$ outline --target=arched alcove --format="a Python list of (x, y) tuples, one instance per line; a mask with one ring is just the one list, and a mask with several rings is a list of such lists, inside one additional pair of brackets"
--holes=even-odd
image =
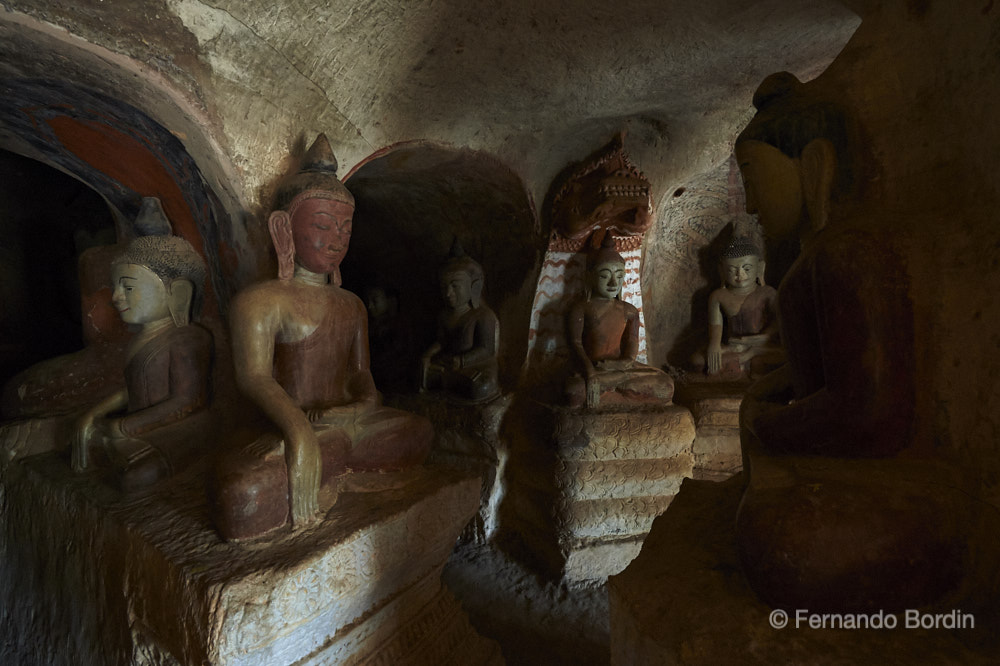
[[(145, 196), (159, 198), (176, 234), (185, 238), (201, 253), (210, 269), (202, 318), (222, 341), (222, 315), (234, 286), (236, 262), (228, 239), (232, 226), (228, 214), (182, 142), (171, 131), (131, 104), (78, 84), (56, 79), (0, 78), (0, 125), (4, 130), (0, 147), (11, 146), (59, 174), (34, 180), (22, 200), (61, 218), (39, 224), (28, 217), (16, 223), (23, 227), (12, 233), (30, 236), (52, 230), (52, 237), (30, 244), (19, 279), (29, 285), (38, 280), (37, 271), (79, 271), (79, 286), (77, 290), (82, 338), (90, 346), (72, 359), (58, 356), (72, 350), (54, 344), (44, 356), (58, 358), (26, 371), (18, 380), (16, 392), (8, 386), (2, 402), (5, 416), (21, 416), (70, 409), (120, 380), (113, 354), (93, 350), (124, 339), (124, 328), (110, 302), (109, 262), (133, 234), (131, 225)], [(62, 240), (91, 233), (91, 214), (114, 220), (111, 234), (87, 252), (57, 262), (49, 259)], [(29, 293), (33, 309), (54, 309), (57, 289), (44, 293)], [(88, 203), (65, 202), (72, 213), (52, 207), (74, 193), (87, 191)], [(104, 202), (104, 211), (95, 213), (96, 201)]]
[[(390, 351), (373, 348), (373, 365), (376, 381), (383, 390), (415, 388), (416, 368), (420, 354), (434, 341), (437, 315), (444, 304), (440, 296), (438, 271), (456, 237), (467, 254), (479, 262), (485, 271), (484, 300), (496, 311), (501, 323), (501, 384), (510, 387), (523, 360), (531, 294), (524, 287), (533, 283), (545, 237), (537, 222), (533, 206), (519, 176), (495, 158), (480, 152), (423, 143), (412, 143), (394, 147), (370, 158), (344, 180), (358, 201), (351, 245), (343, 266), (344, 286), (362, 295), (370, 286), (379, 286), (398, 297), (398, 325), (403, 334), (402, 343)], [(380, 373), (387, 364), (392, 369)]]

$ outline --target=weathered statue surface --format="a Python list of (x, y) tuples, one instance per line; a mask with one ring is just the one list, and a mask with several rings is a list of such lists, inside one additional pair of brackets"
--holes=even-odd
[(361, 299), (340, 287), (339, 265), (346, 254), (353, 226), (354, 198), (336, 177), (336, 162), (325, 136), (320, 135), (308, 152), (303, 169), (280, 188), (276, 207), (268, 221), (279, 264), (279, 277), (243, 290), (234, 301), (231, 313), (232, 343), (237, 386), (264, 414), (263, 422), (247, 424), (238, 435), (247, 442), (219, 465), (217, 484), (217, 521), (220, 532), (227, 539), (251, 538), (283, 525), (289, 517), (299, 526), (318, 517), (321, 487), (328, 501), (335, 499), (337, 478), (347, 470), (393, 470), (420, 464), (428, 454), (433, 432), (429, 422), (415, 415), (381, 406), (369, 367), (366, 311)]
[(441, 286), (446, 305), (439, 316), (436, 341), (422, 356), (421, 390), (443, 389), (463, 400), (476, 403), (488, 400), (499, 394), (497, 356), (499, 341), (499, 323), (495, 313), (481, 300), (484, 281), (483, 270), (478, 263), (466, 255), (456, 239), (449, 258), (441, 268)]
[(897, 609), (930, 603), (955, 586), (962, 566), (962, 493), (948, 488), (946, 469), (914, 449), (915, 360), (912, 307), (907, 292), (907, 277), (889, 234), (875, 229), (862, 217), (833, 217), (833, 202), (851, 194), (849, 118), (835, 103), (814, 99), (790, 73), (769, 76), (754, 97), (758, 113), (737, 140), (736, 151), (746, 190), (747, 212), (757, 214), (767, 236), (779, 239), (793, 237), (800, 241), (801, 253), (778, 288), (778, 308), (787, 363), (750, 386), (741, 410), (741, 437), (748, 482), (737, 521), (740, 554), (751, 585), (767, 601), (777, 606), (828, 610)]
[[(197, 311), (196, 296), (205, 283), (206, 269), (200, 256), (184, 239), (174, 236), (145, 236), (135, 239), (113, 263), (113, 304), (125, 322), (139, 329), (128, 345), (124, 388), (93, 405), (77, 421), (71, 447), (72, 468), (81, 472), (93, 466), (92, 449), (107, 455), (117, 470), (122, 490), (129, 491), (150, 486), (184, 466), (204, 448), (209, 430), (207, 407), (211, 398), (212, 336), (208, 330), (191, 321), (192, 310)], [(164, 216), (157, 199), (146, 199), (140, 216)]]
[[(764, 283), (764, 262), (759, 251), (750, 240), (744, 237), (734, 237), (723, 251), (719, 261), (719, 272), (724, 285), (710, 293), (708, 306), (709, 340), (706, 353), (697, 353), (692, 361), (698, 370), (706, 370), (709, 375), (718, 375), (725, 370), (738, 372), (748, 369), (748, 364), (756, 357), (767, 356), (772, 364), (782, 358), (782, 352), (776, 341), (778, 330), (776, 290)], [(724, 327), (727, 339), (723, 344)]]
[(614, 234), (618, 236), (641, 238), (652, 224), (654, 219), (650, 183), (638, 168), (633, 165), (624, 151), (624, 134), (619, 133), (604, 149), (575, 169), (554, 197), (552, 212), (554, 231), (578, 247), (594, 234)]
[(568, 404), (573, 407), (597, 407), (603, 404), (646, 402), (670, 403), (674, 388), (672, 378), (664, 372), (636, 361), (639, 345), (639, 312), (633, 305), (619, 298), (624, 281), (625, 261), (615, 250), (613, 238), (607, 234), (600, 248), (588, 253), (585, 297), (573, 303), (567, 313), (566, 326), (567, 341), (578, 373), (570, 377), (565, 387)]

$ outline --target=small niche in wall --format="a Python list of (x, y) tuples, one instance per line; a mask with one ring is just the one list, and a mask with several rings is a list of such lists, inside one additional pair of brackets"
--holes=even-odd
[[(511, 384), (526, 353), (524, 337), (530, 311), (530, 295), (522, 288), (527, 280), (533, 280), (545, 240), (521, 178), (498, 159), (481, 152), (416, 142), (393, 147), (368, 159), (344, 180), (357, 202), (350, 248), (342, 266), (344, 286), (368, 300), (370, 287), (380, 287), (394, 310), (400, 335), (393, 336), (395, 343), (384, 345), (372, 339), (372, 365), (377, 387), (386, 392), (408, 392), (416, 388), (417, 366), (421, 354), (435, 339), (438, 314), (443, 306), (438, 274), (456, 236), (466, 253), (482, 265), (485, 275), (484, 299), (501, 319), (500, 360), (501, 384)], [(382, 358), (380, 347), (388, 347), (388, 355)]]

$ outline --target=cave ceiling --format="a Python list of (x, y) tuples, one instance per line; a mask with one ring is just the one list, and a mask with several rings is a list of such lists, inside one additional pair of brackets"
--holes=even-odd
[[(556, 172), (606, 142), (618, 129), (627, 131), (626, 147), (646, 174), (665, 189), (723, 160), (739, 125), (747, 119), (753, 87), (768, 73), (786, 69), (807, 80), (822, 71), (843, 47), (861, 20), (835, 0), (627, 0), (619, 1), (449, 0), (287, 1), (227, 0), (104, 0), (8, 0), (0, 10), (0, 77), (9, 86), (20, 80), (63, 79), (135, 106), (164, 124), (198, 160), (210, 179), (232, 188), (236, 199), (251, 208), (263, 199), (275, 174), (287, 166), (287, 158), (320, 131), (328, 133), (346, 171), (389, 145), (418, 140), (493, 153), (523, 176), (536, 202), (541, 199)], [(0, 148), (24, 148), (24, 138), (0, 125)]]

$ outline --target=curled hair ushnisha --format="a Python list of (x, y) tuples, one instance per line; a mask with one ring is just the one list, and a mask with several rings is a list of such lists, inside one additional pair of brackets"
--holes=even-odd
[(586, 264), (586, 269), (589, 271), (604, 263), (615, 262), (625, 264), (624, 258), (617, 251), (615, 241), (611, 233), (607, 233), (603, 238), (600, 247), (592, 250), (587, 253)]
[(146, 267), (160, 278), (167, 287), (175, 279), (184, 279), (190, 281), (194, 287), (193, 312), (197, 313), (200, 309), (207, 272), (206, 266), (202, 258), (184, 238), (177, 236), (154, 235), (137, 237), (129, 243), (124, 252), (112, 261), (112, 266), (123, 264), (133, 264)]
[(720, 259), (734, 259), (749, 256), (761, 257), (761, 253), (755, 244), (748, 237), (733, 237), (725, 247), (720, 255)]

